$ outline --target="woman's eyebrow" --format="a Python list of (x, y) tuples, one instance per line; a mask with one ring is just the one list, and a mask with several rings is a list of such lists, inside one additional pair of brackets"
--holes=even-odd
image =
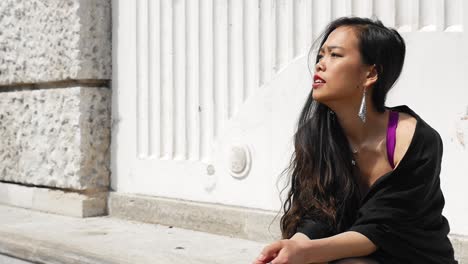
[[(344, 51), (344, 48), (340, 46), (328, 46), (327, 48), (329, 51), (333, 49), (343, 49)], [(324, 48), (323, 47), (318, 51), (323, 52)]]

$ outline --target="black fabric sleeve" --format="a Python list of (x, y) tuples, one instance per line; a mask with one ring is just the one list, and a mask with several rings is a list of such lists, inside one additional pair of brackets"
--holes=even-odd
[(437, 132), (426, 127), (426, 131), (420, 132), (419, 137), (411, 151), (404, 155), (411, 155), (391, 174), (373, 186), (358, 212), (357, 221), (347, 230), (361, 233), (374, 243), (379, 250), (392, 257), (392, 261), (383, 263), (455, 263), (453, 256), (453, 249), (447, 237), (449, 230), (448, 222), (442, 215), (442, 210), (444, 206), (444, 198), (440, 186), (439, 178), (442, 155), (442, 141)]
[(317, 239), (324, 238), (328, 237), (332, 235), (329, 225), (326, 224), (320, 221), (315, 220), (309, 217), (304, 217), (299, 223), (298, 228), (297, 226), (296, 232), (299, 232), (304, 234), (310, 238), (308, 239)]
[(355, 225), (348, 229), (348, 231), (353, 231), (361, 233), (374, 243), (377, 246), (381, 246), (382, 244), (379, 238), (383, 238), (388, 237), (388, 233), (390, 232), (390, 228), (387, 225), (383, 224), (368, 223), (368, 224)]

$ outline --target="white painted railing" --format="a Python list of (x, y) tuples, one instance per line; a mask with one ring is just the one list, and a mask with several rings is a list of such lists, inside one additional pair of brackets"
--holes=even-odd
[[(458, 202), (466, 199), (467, 150), (462, 139), (466, 106), (468, 76), (465, 72), (468, 64), (463, 58), (467, 57), (468, 36), (463, 30), (468, 25), (467, 1), (456, 0), (163, 0), (112, 0), (113, 14), (113, 80), (112, 178), (111, 186), (114, 191), (272, 210), (279, 209), (277, 178), (286, 165), (291, 155), (294, 126), (305, 98), (310, 90), (310, 76), (307, 71), (307, 53), (311, 44), (323, 30), (327, 23), (337, 17), (351, 15), (370, 17), (376, 15), (387, 26), (398, 28), (407, 43), (407, 54), (402, 75), (388, 96), (387, 105), (408, 104), (441, 134), (444, 141), (444, 157), (441, 181), (446, 199), (445, 211), (455, 233), (468, 234), (466, 205)], [(240, 167), (242, 174), (235, 174)]]
[(281, 0), (136, 0), (137, 66), (137, 153), (142, 158), (203, 160), (211, 156), (210, 145), (224, 125), (238, 110), (247, 97), (260, 86), (270, 81), (278, 72), (295, 58), (306, 53), (312, 42), (331, 19), (345, 15), (370, 16), (376, 15), (388, 26), (394, 27), (401, 31), (461, 31), (461, 0)]

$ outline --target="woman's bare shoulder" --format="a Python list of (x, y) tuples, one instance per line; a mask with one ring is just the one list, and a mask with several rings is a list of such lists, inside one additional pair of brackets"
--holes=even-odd
[(401, 160), (404, 156), (408, 149), (415, 133), (416, 125), (417, 121), (416, 118), (406, 113), (399, 112), (399, 119), (397, 128), (396, 133), (396, 141), (394, 157), (394, 163), (397, 167)]

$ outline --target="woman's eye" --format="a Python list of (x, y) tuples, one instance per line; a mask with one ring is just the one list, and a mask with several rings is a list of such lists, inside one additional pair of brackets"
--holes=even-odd
[(341, 57), (341, 55), (335, 53), (331, 53), (331, 56), (334, 57)]
[(323, 58), (323, 55), (317, 55), (317, 61), (318, 61)]

